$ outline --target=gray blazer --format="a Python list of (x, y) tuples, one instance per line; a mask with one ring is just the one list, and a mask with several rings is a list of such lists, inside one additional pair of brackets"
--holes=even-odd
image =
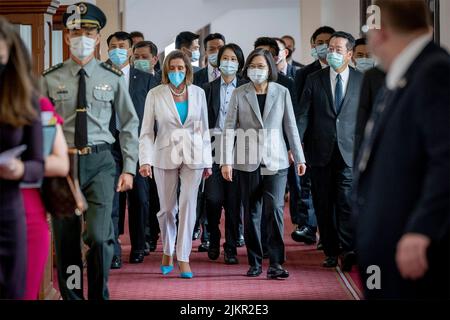
[(289, 90), (274, 82), (270, 81), (263, 115), (261, 115), (256, 93), (253, 83), (247, 83), (234, 90), (229, 106), (223, 134), (222, 136), (224, 149), (223, 156), (221, 160), (221, 165), (233, 165), (235, 169), (247, 172), (252, 172), (258, 169), (261, 164), (265, 165), (269, 171), (275, 171), (289, 168), (288, 152), (284, 138), (283, 131), (286, 135), (296, 164), (306, 163), (297, 127)]

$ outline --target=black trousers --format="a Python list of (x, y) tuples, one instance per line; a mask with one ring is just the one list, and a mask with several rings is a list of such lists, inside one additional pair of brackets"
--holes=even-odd
[(0, 195), (0, 299), (21, 299), (25, 293), (26, 282), (27, 258), (26, 220), (21, 193), (17, 184), (15, 184), (0, 180), (0, 192), (4, 193)]
[(220, 166), (214, 163), (212, 170), (212, 175), (206, 180), (205, 191), (206, 210), (208, 223), (207, 226), (209, 234), (210, 243), (210, 247), (220, 247), (221, 234), (219, 226), (223, 207), (225, 210), (225, 238), (224, 249), (233, 254), (237, 254), (236, 245), (239, 235), (240, 203), (240, 194), (239, 189), (238, 176), (235, 171), (233, 175), (233, 182), (226, 181), (222, 176)]
[(288, 169), (281, 170), (272, 175), (262, 175), (260, 167), (257, 171), (251, 172), (238, 171), (241, 194), (244, 211), (244, 236), (247, 249), (248, 261), (250, 266), (258, 267), (262, 266), (263, 254), (261, 228), (261, 223), (264, 218), (266, 223), (267, 241), (267, 246), (271, 265), (282, 265), (285, 261), (285, 248), (283, 239), (284, 231), (284, 220), (283, 216), (284, 208), (284, 196), (287, 177)]
[(320, 236), (324, 249), (325, 256), (338, 256), (342, 252), (354, 251), (353, 230), (351, 212), (351, 194), (353, 177), (352, 172), (352, 168), (347, 166), (342, 157), (339, 149), (336, 143), (334, 148), (331, 160), (329, 164), (323, 167), (311, 167), (312, 179), (312, 190), (314, 206), (320, 232)]
[(160, 211), (160, 207), (159, 200), (156, 183), (154, 179), (147, 179), (148, 183), (148, 210), (145, 216), (145, 242), (157, 241), (159, 237), (160, 232), (159, 223), (157, 217), (158, 212)]
[(307, 170), (305, 175), (301, 177), (298, 176), (294, 165), (291, 165), (288, 173), (288, 181), (290, 196), (290, 200), (289, 202), (291, 219), (292, 223), (300, 226), (308, 226), (315, 233), (317, 229), (317, 225), (311, 192), (311, 177), (310, 170)]

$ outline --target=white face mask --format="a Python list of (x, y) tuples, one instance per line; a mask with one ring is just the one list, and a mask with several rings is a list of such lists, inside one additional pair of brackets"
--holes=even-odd
[(267, 80), (268, 78), (268, 70), (266, 69), (260, 69), (254, 68), (256, 69), (248, 69), (247, 71), (247, 75), (251, 81), (255, 84), (261, 84)]
[(79, 37), (71, 38), (70, 41), (70, 48), (71, 54), (80, 60), (83, 60), (93, 54), (96, 46), (96, 40), (85, 36), (81, 36)]

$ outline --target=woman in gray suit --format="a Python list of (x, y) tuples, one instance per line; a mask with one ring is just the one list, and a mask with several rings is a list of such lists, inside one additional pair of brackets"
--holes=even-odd
[[(146, 99), (144, 115), (139, 144), (139, 152), (140, 174), (145, 177), (155, 178), (160, 204), (160, 211), (157, 216), (160, 226), (164, 253), (161, 265), (162, 274), (169, 274), (173, 269), (173, 257), (176, 243), (176, 254), (182, 278), (192, 278), (193, 274), (189, 264), (189, 258), (192, 247), (192, 236), (196, 218), (196, 212), (198, 188), (203, 177), (207, 178), (211, 175), (212, 159), (205, 92), (200, 88), (192, 84), (193, 76), (189, 58), (182, 52), (177, 50), (170, 53), (165, 59), (162, 72), (162, 84), (149, 92)], [(176, 216), (178, 212), (178, 230), (176, 223)], [(180, 192), (178, 197), (177, 191), (180, 182)]]
[[(306, 169), (305, 160), (297, 127), (290, 95), (288, 89), (276, 83), (277, 77), (277, 69), (271, 54), (267, 50), (257, 49), (251, 53), (247, 59), (243, 72), (245, 78), (252, 81), (234, 90), (231, 100), (223, 132), (224, 154), (222, 161), (222, 175), (227, 181), (232, 181), (233, 173), (233, 168), (238, 171), (241, 193), (245, 216), (244, 221), (244, 234), (250, 268), (246, 275), (250, 277), (258, 277), (262, 272), (262, 265), (263, 255), (261, 233), (261, 219), (266, 220), (270, 266), (266, 274), (269, 279), (287, 278), (290, 274), (282, 266), (285, 260), (283, 212), (284, 206), (284, 194), (290, 162), (295, 162), (298, 175), (304, 175)], [(285, 135), (290, 147), (288, 148), (284, 137)]]

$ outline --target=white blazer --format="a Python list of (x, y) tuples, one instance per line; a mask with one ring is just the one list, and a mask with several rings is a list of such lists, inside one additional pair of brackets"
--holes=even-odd
[(188, 114), (184, 125), (182, 124), (171, 92), (168, 85), (161, 85), (149, 91), (146, 100), (143, 121), (139, 142), (139, 160), (140, 166), (147, 164), (162, 169), (174, 169), (179, 168), (182, 164), (187, 166), (191, 169), (212, 168), (212, 162), (211, 143), (208, 124), (207, 103), (204, 90), (194, 85), (187, 86), (188, 96)]

